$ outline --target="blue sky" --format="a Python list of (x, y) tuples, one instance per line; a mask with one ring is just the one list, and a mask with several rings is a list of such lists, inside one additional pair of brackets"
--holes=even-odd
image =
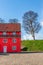
[[(16, 18), (18, 19), (21, 24), (22, 22), (22, 17), (24, 13), (30, 10), (31, 10), (38, 13), (39, 17), (39, 21), (41, 24), (42, 28), (40, 32), (38, 32), (40, 33), (35, 35), (37, 35), (36, 38), (39, 39), (43, 39), (43, 0), (0, 0), (0, 18), (4, 19), (7, 23), (9, 19)], [(30, 34), (28, 36), (24, 31), (22, 27), (22, 39), (32, 39), (32, 38)]]

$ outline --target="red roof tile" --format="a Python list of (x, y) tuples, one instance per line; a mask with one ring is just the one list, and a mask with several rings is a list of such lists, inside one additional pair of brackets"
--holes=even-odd
[(20, 23), (3, 23), (5, 24), (1, 23), (0, 24), (0, 31), (3, 31), (1, 32), (6, 31), (4, 32), (9, 31), (7, 32), (11, 31), (9, 32), (16, 31), (21, 31), (21, 27)]

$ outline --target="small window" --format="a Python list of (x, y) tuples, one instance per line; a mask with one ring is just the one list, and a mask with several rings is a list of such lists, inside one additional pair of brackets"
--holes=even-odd
[(16, 39), (13, 39), (12, 42), (15, 43), (16, 43)]
[(16, 32), (13, 32), (13, 35), (16, 35)]
[(12, 50), (16, 50), (16, 46), (12, 46)]
[(6, 35), (6, 32), (3, 32), (3, 35)]
[(3, 42), (6, 43), (7, 43), (7, 39), (4, 39)]

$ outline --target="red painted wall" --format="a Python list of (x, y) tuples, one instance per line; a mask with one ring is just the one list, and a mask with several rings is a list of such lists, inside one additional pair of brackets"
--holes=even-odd
[[(20, 52), (21, 50), (20, 51), (21, 45), (21, 38), (17, 37), (5, 37), (7, 38), (3, 37), (0, 37), (0, 52), (3, 52), (3, 46), (7, 46), (7, 52)], [(12, 46), (16, 46), (16, 50), (12, 50)], [(16, 39), (16, 43), (11, 42), (13, 41), (11, 40)], [(7, 39), (7, 43), (3, 43), (5, 42), (2, 40)], [(15, 34), (19, 35), (22, 33), (18, 32)], [(9, 32), (9, 33), (6, 34), (12, 35), (13, 34)], [(4, 35), (1, 33), (0, 31), (0, 35)]]

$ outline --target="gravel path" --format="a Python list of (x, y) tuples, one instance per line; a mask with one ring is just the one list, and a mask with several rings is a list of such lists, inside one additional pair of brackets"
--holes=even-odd
[(21, 54), (17, 53), (19, 54), (15, 53), (13, 54), (1, 55), (0, 56), (0, 65), (43, 65), (43, 53), (19, 53)]

